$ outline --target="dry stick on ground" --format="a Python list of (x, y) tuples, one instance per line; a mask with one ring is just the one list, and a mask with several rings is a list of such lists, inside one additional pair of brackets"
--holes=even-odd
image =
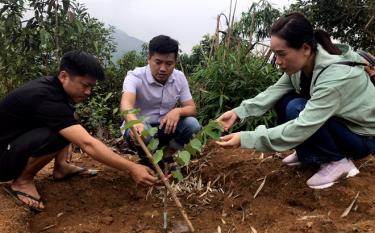
[(357, 192), (356, 196), (355, 197), (351, 203), (347, 208), (342, 214), (340, 217), (342, 218), (347, 216), (351, 210), (353, 206), (357, 200), (360, 193), (361, 192)]
[(262, 189), (266, 181), (267, 176), (265, 176), (262, 183), (261, 184), (257, 190), (253, 197), (254, 197), (254, 200), (256, 198), (259, 193)]
[(168, 190), (171, 194), (176, 204), (188, 226), (191, 232), (195, 232), (194, 228), (187, 215), (186, 212), (178, 198), (171, 186), (168, 179), (164, 174), (160, 168), (158, 164), (154, 163), (153, 157), (141, 137), (137, 132), (133, 126), (130, 128), (137, 141), (146, 154), (147, 157), (153, 165), (157, 173)]

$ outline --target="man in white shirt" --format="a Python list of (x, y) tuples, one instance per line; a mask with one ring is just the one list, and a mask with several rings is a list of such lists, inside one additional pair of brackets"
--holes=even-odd
[[(178, 53), (178, 42), (170, 37), (164, 35), (160, 35), (155, 37), (150, 41), (149, 46), (148, 65), (128, 72), (123, 85), (123, 91), (120, 108), (123, 111), (135, 108), (139, 108), (141, 112), (137, 115), (133, 114), (128, 114), (125, 119), (126, 121), (135, 120), (142, 116), (146, 118), (146, 122), (134, 125), (135, 128), (140, 135), (145, 128), (154, 127), (160, 128), (155, 136), (159, 139), (160, 146), (167, 146), (165, 155), (168, 157), (184, 146), (191, 138), (193, 134), (198, 132), (201, 127), (195, 116), (196, 114), (196, 107), (189, 88), (188, 82), (185, 76), (182, 72), (175, 69), (176, 61)], [(131, 131), (126, 130), (124, 136), (131, 149), (136, 150), (141, 159), (140, 163), (146, 165), (151, 166), (141, 148), (135, 145)]]

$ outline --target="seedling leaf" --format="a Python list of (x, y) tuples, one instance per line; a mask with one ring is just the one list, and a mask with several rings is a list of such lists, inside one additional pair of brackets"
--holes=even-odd
[(180, 170), (176, 170), (171, 172), (173, 177), (177, 179), (178, 181), (182, 181), (183, 180), (183, 176)]
[(148, 147), (149, 150), (153, 152), (154, 151), (156, 150), (159, 144), (159, 140), (156, 138), (152, 138), (147, 147)]
[(189, 152), (185, 150), (184, 151), (180, 151), (178, 154), (179, 158), (183, 161), (184, 164), (182, 165), (188, 165), (190, 161), (191, 156)]
[(162, 160), (163, 156), (163, 151), (161, 150), (157, 150), (154, 155), (153, 160), (154, 158), (154, 163), (156, 164), (160, 162)]
[(132, 120), (127, 122), (126, 121), (125, 127), (126, 129), (130, 128), (136, 124), (142, 123), (142, 121), (140, 120)]
[(205, 132), (208, 136), (215, 140), (219, 140), (220, 138), (220, 133), (213, 131), (209, 131), (209, 130)]
[(141, 135), (143, 137), (150, 137), (148, 136), (152, 137), (157, 133), (158, 129), (155, 127), (151, 127), (153, 128), (149, 128), (143, 131)]
[(199, 140), (195, 138), (196, 139), (194, 139), (190, 141), (190, 146), (191, 144), (192, 148), (199, 152), (201, 152), (202, 144), (200, 140), (199, 142)]

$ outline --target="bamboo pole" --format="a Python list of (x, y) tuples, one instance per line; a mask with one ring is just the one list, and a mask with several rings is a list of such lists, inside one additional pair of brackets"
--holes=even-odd
[(58, 12), (58, 8), (59, 4), (58, 0), (56, 0), (55, 17), (55, 21), (56, 19), (55, 26), (55, 35), (56, 51), (56, 59), (58, 63), (60, 60), (60, 53), (59, 36), (59, 29)]
[(215, 33), (213, 37), (213, 39), (211, 43), (210, 54), (209, 52), (209, 57), (210, 59), (213, 55), (215, 49), (216, 50), (218, 46), (215, 45), (219, 44), (219, 35), (220, 19), (221, 15), (219, 14), (217, 17), (217, 21)]
[[(232, 22), (231, 24), (232, 12), (232, 0), (230, 0), (230, 6), (229, 17), (228, 17), (229, 19), (227, 32), (226, 39), (226, 44), (225, 42), (226, 48), (228, 48), (230, 47), (231, 33), (231, 28), (232, 30), (231, 26)], [(224, 51), (224, 58), (226, 57), (225, 54), (226, 51)]]
[(256, 12), (255, 10), (252, 14), (251, 19), (251, 23), (249, 33), (249, 48), (253, 48), (254, 45), (252, 44), (254, 31), (255, 31), (255, 22)]
[(170, 192), (175, 203), (187, 224), (189, 229), (191, 232), (195, 232), (194, 228), (186, 213), (186, 212), (178, 198), (171, 186), (168, 179), (164, 174), (160, 168), (158, 164), (154, 163), (153, 157), (141, 137), (136, 131), (133, 125), (131, 128), (130, 128), (137, 141), (145, 153), (150, 162), (152, 163), (157, 173), (168, 190)]

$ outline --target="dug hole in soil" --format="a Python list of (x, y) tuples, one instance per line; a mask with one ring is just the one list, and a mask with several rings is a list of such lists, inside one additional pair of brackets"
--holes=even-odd
[[(322, 190), (314, 190), (307, 187), (305, 181), (314, 174), (317, 168), (307, 167), (288, 167), (282, 165), (281, 160), (287, 153), (260, 153), (241, 149), (225, 150), (211, 143), (203, 151), (200, 158), (192, 161), (186, 181), (174, 186), (181, 201), (197, 232), (238, 232), (242, 233), (283, 232), (375, 232), (375, 157), (371, 156), (355, 162), (361, 173), (355, 177), (344, 180), (330, 188)], [(53, 166), (52, 162), (37, 175), (36, 183), (46, 206), (46, 210), (38, 214), (31, 213), (18, 206), (1, 190), (0, 195), (0, 232), (71, 232), (76, 233), (137, 232), (154, 233), (163, 232), (163, 205), (164, 187), (158, 186), (152, 188), (136, 186), (128, 175), (100, 164), (84, 154), (76, 153), (73, 157), (73, 161), (76, 165), (99, 169), (98, 175), (90, 178), (74, 177), (66, 181), (54, 182), (51, 176)], [(171, 198), (167, 202), (169, 232), (186, 232), (187, 226)], [(356, 201), (345, 218), (341, 216), (354, 200)], [(123, 155), (134, 160), (135, 156)]]

